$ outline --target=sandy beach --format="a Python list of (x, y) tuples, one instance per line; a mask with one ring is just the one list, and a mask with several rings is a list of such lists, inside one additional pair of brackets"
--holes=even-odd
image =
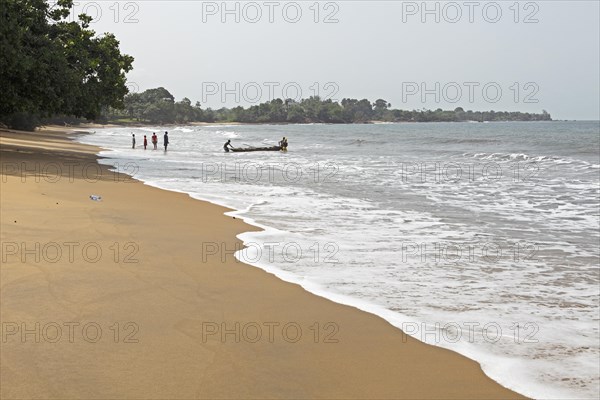
[[(300, 287), (236, 260), (232, 253), (242, 246), (236, 235), (255, 228), (224, 214), (227, 209), (177, 193), (160, 190), (113, 172), (97, 163), (97, 148), (74, 143), (59, 127), (31, 133), (0, 131), (2, 173), (0, 238), (2, 243), (0, 314), (2, 325), (0, 398), (7, 399), (42, 399), (275, 398), (505, 399), (522, 397), (488, 378), (477, 363), (454, 352), (424, 344), (407, 336), (381, 318), (310, 294)], [(101, 201), (92, 201), (91, 195), (101, 196)]]

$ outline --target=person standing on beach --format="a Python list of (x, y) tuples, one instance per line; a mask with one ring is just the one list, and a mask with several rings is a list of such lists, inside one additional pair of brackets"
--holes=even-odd
[(164, 142), (164, 149), (165, 153), (167, 151), (167, 147), (169, 143), (168, 134), (168, 133), (169, 132), (165, 131), (163, 142)]
[(152, 138), (151, 138), (153, 145), (155, 151), (157, 148), (157, 143), (158, 141), (156, 133), (153, 133)]
[(135, 136), (136, 135), (132, 133), (132, 149), (136, 148), (135, 147), (136, 141)]
[(148, 142), (147, 143), (147, 139), (146, 135), (144, 135), (143, 146), (144, 146), (144, 150), (146, 150)]

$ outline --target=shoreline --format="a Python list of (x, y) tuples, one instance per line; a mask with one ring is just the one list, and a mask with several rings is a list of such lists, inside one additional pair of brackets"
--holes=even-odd
[[(123, 242), (134, 240), (139, 246), (140, 265), (133, 271), (122, 261), (75, 264), (23, 262), (14, 257), (2, 265), (2, 321), (47, 321), (51, 319), (69, 321), (124, 321), (136, 316), (141, 340), (133, 346), (123, 343), (95, 343), (93, 362), (82, 357), (90, 343), (36, 343), (8, 341), (2, 344), (2, 396), (13, 397), (114, 397), (245, 398), (252, 397), (289, 398), (523, 398), (486, 377), (478, 363), (444, 348), (429, 346), (408, 336), (380, 317), (314, 295), (263, 270), (223, 256), (208, 258), (197, 247), (198, 243), (224, 243), (228, 250), (242, 244), (238, 236), (255, 229), (252, 225), (227, 217), (233, 210), (174, 192), (158, 189), (128, 177), (127, 191), (105, 164), (98, 164), (97, 148), (67, 140), (57, 127), (55, 133), (2, 132), (2, 163), (38, 162), (95, 163), (107, 175), (88, 183), (82, 170), (74, 169), (74, 182), (65, 179), (55, 182), (28, 180), (3, 170), (2, 195), (2, 242), (15, 237), (26, 242), (51, 238), (58, 243), (70, 232), (108, 249), (117, 236)], [(273, 322), (298, 324), (308, 333), (315, 322), (336, 324), (339, 329), (338, 343), (304, 339), (292, 344), (285, 340), (250, 342), (229, 340), (240, 332), (219, 339), (217, 334), (203, 335), (226, 323), (229, 330), (237, 321), (246, 325)], [(62, 360), (58, 365), (83, 379), (64, 391), (54, 386), (64, 371), (42, 371), (39, 364), (55, 359)], [(116, 361), (134, 364), (139, 369), (126, 373), (132, 379), (125, 384), (119, 380), (125, 372)], [(87, 198), (88, 193), (102, 193), (102, 202), (94, 202)], [(170, 369), (159, 368), (163, 356)], [(91, 303), (85, 289), (96, 295)], [(38, 232), (45, 220), (45, 235)], [(98, 369), (99, 364), (109, 368), (108, 372)], [(45, 304), (45, 310), (37, 310), (37, 304)], [(168, 204), (168, 214), (163, 211), (163, 204)], [(71, 207), (60, 211), (64, 202)], [(80, 369), (87, 366), (94, 372)]]
[[(274, 125), (288, 126), (289, 125), (364, 125), (417, 124), (446, 123), (508, 123), (523, 122), (523, 123), (536, 122), (600, 122), (597, 120), (571, 120), (554, 119), (547, 121), (529, 121), (525, 120), (503, 121), (477, 121), (473, 120), (457, 121), (384, 121), (372, 120), (363, 122), (349, 123), (337, 123), (315, 122), (299, 123), (277, 122), (228, 122), (224, 121), (204, 122), (159, 123), (155, 124), (151, 123), (105, 123), (87, 122), (79, 124), (68, 124), (64, 126), (52, 124), (50, 125), (41, 125), (36, 128), (35, 132), (45, 131), (49, 129), (55, 130), (60, 129), (64, 131), (72, 131), (78, 129), (85, 129), (126, 128), (161, 127), (196, 126), (215, 126), (222, 125), (226, 126), (231, 125), (251, 126)], [(13, 131), (13, 129), (0, 126), (0, 130), (5, 131)]]

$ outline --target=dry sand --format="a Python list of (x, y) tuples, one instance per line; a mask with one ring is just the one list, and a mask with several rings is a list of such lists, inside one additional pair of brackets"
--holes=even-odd
[[(150, 187), (97, 165), (94, 147), (73, 143), (59, 130), (45, 130), (39, 133), (1, 132), (1, 234), (2, 250), (0, 308), (2, 326), (0, 398), (138, 398), (337, 398), (461, 398), (487, 399), (522, 398), (486, 377), (477, 363), (451, 351), (426, 345), (407, 336), (379, 317), (310, 294), (297, 285), (286, 283), (259, 269), (236, 261), (230, 251), (241, 245), (235, 235), (254, 228), (223, 214), (227, 209), (178, 194)], [(221, 251), (209, 257), (204, 253), (214, 243)], [(89, 200), (90, 194), (102, 195), (102, 202)]]

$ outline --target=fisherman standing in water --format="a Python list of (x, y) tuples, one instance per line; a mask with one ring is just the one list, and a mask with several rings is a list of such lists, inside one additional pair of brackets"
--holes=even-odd
[(135, 147), (136, 141), (135, 136), (136, 135), (132, 133), (132, 149), (136, 148)]
[(167, 147), (169, 143), (168, 134), (167, 130), (166, 132), (165, 130), (164, 139), (164, 149), (165, 153), (167, 151)]
[(225, 151), (225, 152), (229, 152), (230, 147), (231, 149), (235, 148), (230, 144), (231, 140), (229, 139), (224, 145), (223, 147)]
[(287, 151), (288, 142), (287, 141), (286, 137), (282, 137), (284, 138), (279, 142), (279, 145), (283, 151)]

